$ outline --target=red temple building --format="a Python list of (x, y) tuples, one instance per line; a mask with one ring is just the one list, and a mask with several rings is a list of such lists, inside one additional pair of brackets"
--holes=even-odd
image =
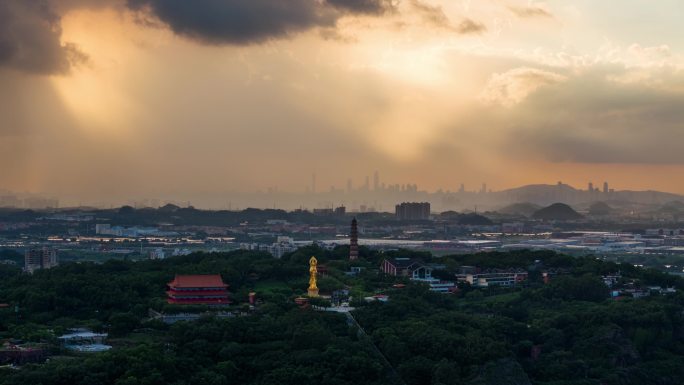
[(227, 305), (231, 303), (228, 294), (228, 285), (223, 282), (220, 275), (216, 274), (214, 275), (176, 275), (173, 281), (168, 283), (167, 300), (168, 304), (193, 305)]

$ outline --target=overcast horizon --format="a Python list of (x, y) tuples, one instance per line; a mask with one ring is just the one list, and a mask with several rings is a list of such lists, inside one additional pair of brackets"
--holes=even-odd
[(128, 199), (175, 197), (200, 202), (202, 196), (234, 191), (304, 191), (315, 172), (319, 191), (346, 188), (347, 177), (358, 187), (377, 169), (386, 183), (415, 183), (423, 190), (457, 190), (462, 182), (472, 191), (485, 183), (495, 191), (531, 184), (555, 184), (558, 180), (583, 190), (590, 180), (599, 188), (605, 180), (618, 190), (655, 190), (684, 194), (684, 181), (675, 177), (684, 171), (684, 38), (678, 1), (625, 0), (621, 2), (496, 0), (469, 1), (429, 0), (292, 0), (286, 3), (269, 0), (210, 0), (191, 2), (179, 0), (5, 0), (0, 5), (0, 190), (35, 192), (75, 202), (124, 202)]

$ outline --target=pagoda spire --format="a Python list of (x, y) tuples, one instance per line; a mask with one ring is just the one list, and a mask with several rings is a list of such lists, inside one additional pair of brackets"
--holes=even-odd
[(355, 217), (351, 221), (350, 243), (349, 260), (353, 261), (358, 259), (359, 254), (358, 249), (358, 232), (357, 221)]

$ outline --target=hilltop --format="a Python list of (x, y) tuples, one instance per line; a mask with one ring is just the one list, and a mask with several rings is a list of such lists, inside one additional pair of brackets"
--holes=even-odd
[(611, 213), (611, 212), (615, 210), (605, 202), (594, 202), (589, 208), (589, 214), (592, 215), (598, 216), (607, 215)]
[(600, 200), (623, 201), (644, 204), (663, 204), (674, 201), (684, 199), (684, 197), (677, 194), (650, 190), (646, 191), (640, 191), (622, 190), (606, 192), (598, 191), (594, 191), (590, 192), (586, 190), (578, 189), (566, 184), (559, 183), (555, 185), (543, 184), (528, 185), (501, 191), (494, 193), (500, 201), (528, 202), (540, 205), (547, 205), (556, 202), (562, 202), (568, 204), (577, 204), (592, 201)]
[(532, 203), (526, 202), (522, 202), (520, 203), (516, 203), (509, 205), (495, 211), (501, 214), (516, 215), (521, 215), (526, 217), (530, 217), (532, 215), (537, 211), (543, 207)]
[(550, 220), (576, 220), (584, 217), (568, 205), (561, 203), (556, 203), (536, 211), (533, 215), (533, 219)]

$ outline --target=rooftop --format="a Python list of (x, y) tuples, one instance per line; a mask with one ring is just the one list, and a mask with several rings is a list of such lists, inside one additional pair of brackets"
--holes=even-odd
[(169, 283), (169, 286), (176, 287), (208, 288), (223, 287), (229, 286), (225, 284), (219, 274), (214, 274), (212, 275), (176, 275), (174, 280)]
[(81, 332), (77, 332), (69, 334), (66, 334), (62, 336), (58, 337), (58, 339), (63, 340), (79, 339), (102, 338), (107, 337), (107, 334), (103, 333), (95, 333), (88, 331), (83, 331)]
[(390, 258), (388, 259), (387, 259), (392, 265), (399, 269), (408, 268), (412, 267), (414, 265), (422, 265), (422, 262), (420, 260), (411, 258)]

